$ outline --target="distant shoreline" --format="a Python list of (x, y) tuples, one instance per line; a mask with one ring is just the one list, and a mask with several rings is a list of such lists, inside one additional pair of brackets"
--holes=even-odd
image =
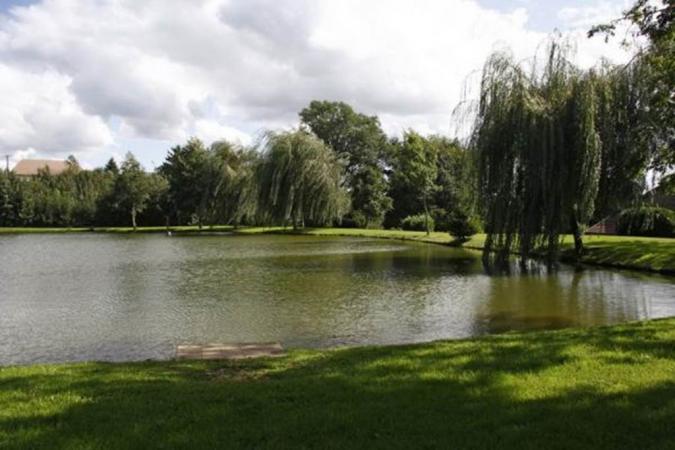
[[(168, 231), (182, 233), (217, 232), (230, 232), (243, 235), (260, 234), (290, 234), (320, 236), (365, 237), (386, 239), (407, 240), (428, 243), (459, 246), (447, 232), (433, 232), (427, 236), (425, 232), (394, 230), (346, 228), (309, 228), (294, 230), (289, 227), (235, 227), (227, 225), (213, 225), (200, 228), (196, 226), (175, 226), (167, 228), (162, 226), (138, 227), (135, 232), (132, 227), (94, 227), (52, 228), (0, 227), (0, 236), (14, 234), (78, 233), (164, 233)], [(603, 267), (644, 271), (670, 275), (675, 275), (675, 239), (628, 236), (588, 235), (584, 238), (586, 252), (580, 263)], [(467, 249), (483, 250), (485, 234), (478, 234), (460, 246)], [(561, 262), (570, 262), (572, 243), (571, 236), (565, 236), (561, 257)]]

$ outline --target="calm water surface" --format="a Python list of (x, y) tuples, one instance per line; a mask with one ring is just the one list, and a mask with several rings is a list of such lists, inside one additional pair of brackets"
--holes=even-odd
[(675, 279), (624, 271), (562, 268), (558, 273), (492, 277), (484, 275), (478, 253), (432, 245), (382, 240), (285, 236), (194, 236), (69, 234), (0, 236), (0, 364), (88, 360), (132, 360), (172, 357), (178, 343), (281, 341), (285, 345), (319, 347), (347, 344), (392, 344), (464, 337), (515, 329), (538, 329), (606, 324), (675, 315)]

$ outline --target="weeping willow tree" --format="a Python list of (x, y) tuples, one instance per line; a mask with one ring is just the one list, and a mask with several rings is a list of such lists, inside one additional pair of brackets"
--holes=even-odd
[(335, 155), (322, 141), (306, 132), (299, 130), (290, 132), (270, 133), (264, 138), (262, 157), (257, 173), (258, 183), (258, 207), (261, 219), (267, 223), (292, 224), (295, 229), (308, 223), (314, 225), (323, 225), (341, 217), (348, 208), (348, 194), (341, 186), (344, 175), (344, 166)]
[(643, 192), (647, 190), (646, 178), (653, 154), (651, 143), (654, 139), (645, 139), (643, 123), (650, 122), (647, 117), (647, 107), (651, 90), (644, 81), (649, 79), (645, 74), (646, 67), (637, 59), (624, 66), (615, 66), (605, 63), (601, 66), (599, 76), (596, 83), (597, 105), (596, 124), (602, 144), (602, 160), (598, 194), (596, 201), (596, 218), (601, 219), (629, 207), (637, 207), (642, 200)]
[(214, 217), (219, 223), (231, 224), (236, 227), (246, 219), (254, 219), (257, 208), (257, 188), (255, 174), (258, 161), (258, 153), (252, 149), (247, 149), (227, 141), (219, 141), (212, 144), (211, 149), (213, 164), (213, 170), (218, 174), (217, 181), (214, 191), (214, 204), (212, 209)]
[(479, 172), (479, 192), (485, 203), (485, 226), (487, 234), (484, 253), (485, 262), (504, 262), (512, 251), (518, 251), (525, 261), (534, 251), (543, 252), (551, 263), (557, 258), (562, 233), (569, 231), (573, 234), (577, 255), (583, 251), (582, 234), (593, 213), (598, 186), (601, 150), (596, 121), (597, 96), (596, 91), (597, 75), (592, 71), (582, 72), (569, 63), (559, 45), (551, 44), (543, 69), (528, 72), (502, 52), (489, 57), (482, 75), (480, 96), (472, 140), (472, 147), (476, 153)]

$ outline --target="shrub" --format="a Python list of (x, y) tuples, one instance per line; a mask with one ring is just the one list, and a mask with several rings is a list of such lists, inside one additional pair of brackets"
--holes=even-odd
[(431, 216), (433, 217), (435, 226), (435, 231), (449, 231), (449, 222), (451, 214), (443, 208), (433, 208), (431, 211)]
[(662, 237), (671, 237), (675, 236), (675, 212), (666, 208), (656, 207), (638, 207), (625, 210), (620, 214), (617, 225), (617, 233), (625, 235), (647, 236)]
[(382, 226), (381, 219), (380, 221), (374, 220), (368, 220), (365, 215), (360, 211), (352, 211), (351, 213), (341, 218), (340, 220), (335, 222), (337, 226), (344, 228), (363, 228), (380, 229)]
[(461, 241), (466, 241), (473, 235), (480, 231), (480, 227), (477, 220), (468, 216), (467, 214), (459, 213), (455, 213), (448, 222), (448, 230), (451, 236), (453, 236)]
[[(425, 215), (423, 214), (414, 215), (408, 216), (402, 220), (401, 225), (402, 230), (416, 231), (426, 231), (425, 220)], [(429, 231), (433, 231), (435, 226), (433, 217), (429, 216), (428, 219), (429, 227)]]
[(360, 228), (359, 223), (350, 216), (346, 216), (335, 222), (335, 225), (342, 228)]

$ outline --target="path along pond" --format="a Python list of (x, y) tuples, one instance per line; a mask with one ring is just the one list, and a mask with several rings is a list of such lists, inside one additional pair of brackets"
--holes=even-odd
[(390, 240), (271, 235), (239, 236), (183, 235), (47, 234), (0, 236), (0, 365), (87, 360), (118, 361), (171, 358), (177, 344), (186, 343), (279, 341), (290, 347), (325, 347), (341, 345), (394, 344), (474, 336), (510, 330), (537, 329), (600, 325), (675, 315), (675, 278), (634, 272), (563, 266), (554, 273), (543, 270), (525, 275), (487, 276), (481, 266), (480, 253), (434, 245)]

